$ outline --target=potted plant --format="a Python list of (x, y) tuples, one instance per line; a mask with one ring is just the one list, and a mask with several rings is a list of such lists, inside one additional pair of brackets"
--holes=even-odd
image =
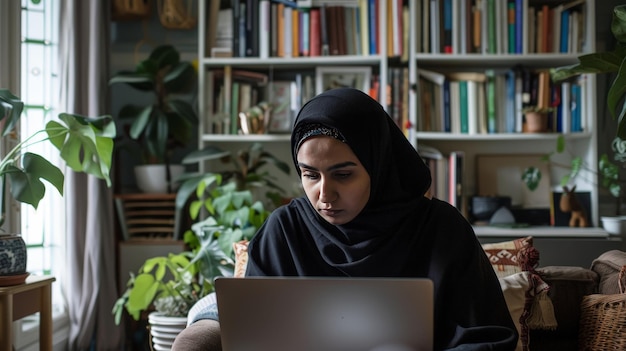
[[(174, 168), (179, 175), (183, 170), (183, 166), (171, 167), (173, 149), (185, 147), (193, 138), (194, 127), (197, 123), (197, 115), (187, 96), (193, 89), (197, 81), (195, 69), (191, 63), (180, 59), (180, 54), (172, 45), (162, 45), (155, 48), (144, 61), (139, 62), (134, 71), (121, 71), (110, 79), (110, 85), (124, 83), (136, 90), (152, 94), (152, 102), (146, 106), (132, 103), (123, 106), (119, 112), (119, 118), (130, 123), (128, 134), (131, 139), (141, 145), (123, 145), (133, 153), (141, 149), (140, 164), (135, 169), (138, 186), (145, 192), (172, 192), (172, 182), (177, 176), (172, 174)], [(158, 182), (151, 186), (149, 182)]]
[[(626, 136), (626, 88), (626, 5), (618, 5), (613, 10), (611, 26), (611, 30), (616, 40), (615, 47), (612, 51), (591, 53), (579, 56), (577, 64), (551, 69), (551, 76), (554, 81), (561, 81), (580, 74), (589, 73), (596, 74), (615, 73), (612, 83), (607, 95), (607, 105), (612, 118), (617, 120), (618, 127), (615, 138), (611, 143), (614, 154), (613, 161), (608, 154), (603, 154), (599, 157), (597, 174), (602, 187), (608, 190), (615, 199), (615, 216), (621, 217), (621, 209), (624, 198), (624, 188), (626, 181), (621, 170), (626, 166), (623, 162), (626, 158), (624, 147)], [(554, 165), (568, 168), (569, 172), (561, 180), (561, 185), (567, 185), (577, 177), (581, 170), (590, 168), (583, 161), (581, 157), (571, 155), (571, 161), (569, 165), (554, 163), (551, 159), (553, 155), (566, 152), (564, 136), (558, 136), (555, 151), (544, 156), (544, 160), (549, 161)], [(530, 190), (535, 189), (541, 177), (540, 171), (533, 166), (523, 171), (522, 178)], [(608, 217), (602, 219), (609, 221)], [(616, 162), (622, 162), (621, 166)]]
[(524, 114), (526, 127), (526, 131), (530, 133), (534, 133), (545, 132), (548, 130), (548, 114), (555, 110), (551, 107), (529, 106), (522, 109), (522, 113)]
[[(112, 154), (116, 132), (111, 116), (87, 117), (74, 114), (61, 113), (58, 120), (49, 121), (44, 128), (21, 140), (0, 159), (0, 227), (5, 221), (5, 194), (8, 181), (10, 195), (14, 200), (31, 205), (36, 208), (45, 194), (44, 180), (54, 186), (61, 195), (63, 195), (64, 183), (64, 174), (59, 168), (43, 157), (27, 150), (34, 144), (49, 141), (59, 150), (61, 158), (74, 171), (87, 173), (105, 180), (108, 186), (111, 186), (110, 171)], [(0, 122), (2, 138), (15, 138), (17, 134), (16, 128), (21, 117), (24, 106), (23, 102), (8, 90), (0, 89)], [(26, 279), (26, 248), (20, 235), (1, 235), (0, 247), (11, 250), (16, 257), (11, 267), (2, 267), (1, 275), (19, 274)]]
[(171, 328), (180, 327), (169, 335), (172, 341), (180, 330), (185, 327), (187, 314), (195, 302), (213, 291), (213, 282), (217, 276), (233, 274), (234, 260), (233, 243), (253, 236), (270, 213), (264, 209), (262, 202), (253, 199), (252, 193), (248, 190), (237, 191), (234, 181), (222, 183), (223, 177), (219, 174), (206, 174), (198, 184), (196, 191), (197, 199), (191, 202), (190, 213), (193, 219), (198, 219), (202, 209), (208, 210), (208, 215), (185, 232), (184, 241), (190, 249), (181, 253), (147, 259), (136, 274), (131, 274), (126, 291), (117, 301), (112, 311), (118, 325), (125, 309), (133, 319), (138, 320), (143, 312), (156, 310), (148, 314), (148, 320), (154, 330), (154, 322), (164, 322)]

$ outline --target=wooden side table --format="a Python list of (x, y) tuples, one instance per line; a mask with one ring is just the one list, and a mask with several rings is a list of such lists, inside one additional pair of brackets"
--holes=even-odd
[(29, 276), (23, 284), (3, 287), (0, 287), (0, 350), (12, 350), (13, 346), (13, 337), (12, 322), (34, 313), (40, 312), (40, 327), (39, 338), (40, 350), (52, 350), (52, 315), (51, 292), (51, 285), (56, 279), (51, 276)]

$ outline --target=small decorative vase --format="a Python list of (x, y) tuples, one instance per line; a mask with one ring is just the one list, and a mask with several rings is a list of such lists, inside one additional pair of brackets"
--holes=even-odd
[[(137, 185), (140, 190), (145, 193), (168, 193), (168, 186), (166, 170), (166, 166), (163, 164), (149, 164), (147, 165), (137, 165), (134, 169)], [(178, 187), (178, 184), (173, 182), (183, 174), (185, 169), (183, 165), (170, 165), (170, 184), (171, 186), (169, 190), (176, 191)]]
[(547, 131), (547, 116), (545, 113), (533, 112), (528, 112), (525, 114), (526, 126), (526, 131), (530, 133), (539, 133)]
[(626, 216), (601, 216), (601, 220), (603, 228), (611, 235), (620, 236), (624, 236), (626, 233)]
[(0, 234), (0, 276), (10, 276), (24, 274), (26, 273), (27, 254), (25, 242), (20, 235), (14, 234)]

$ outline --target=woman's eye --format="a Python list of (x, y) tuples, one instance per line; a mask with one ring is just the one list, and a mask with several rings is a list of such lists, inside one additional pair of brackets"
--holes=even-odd
[(320, 176), (316, 173), (308, 172), (303, 172), (301, 176), (309, 179), (316, 179)]
[(336, 174), (335, 172), (335, 177), (339, 179), (344, 179), (349, 177), (352, 173), (350, 172), (337, 172)]

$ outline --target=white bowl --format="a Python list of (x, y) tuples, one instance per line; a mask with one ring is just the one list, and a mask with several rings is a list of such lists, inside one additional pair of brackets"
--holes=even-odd
[(626, 216), (617, 216), (611, 217), (607, 216), (603, 216), (601, 219), (603, 227), (609, 234), (616, 235), (621, 235), (626, 234)]

